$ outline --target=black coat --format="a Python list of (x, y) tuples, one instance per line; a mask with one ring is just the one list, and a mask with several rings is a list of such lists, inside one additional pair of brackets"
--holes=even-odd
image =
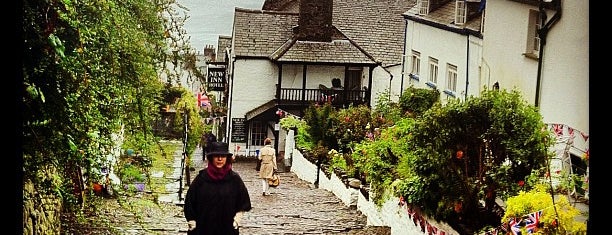
[(205, 169), (199, 172), (190, 185), (186, 194), (184, 208), (184, 214), (187, 221), (196, 220), (196, 228), (188, 234), (209, 235), (213, 235), (217, 234), (221, 235), (236, 234), (233, 228), (233, 219), (236, 213), (240, 211), (248, 211), (252, 208), (247, 188), (238, 173), (231, 171), (220, 181), (212, 181)]

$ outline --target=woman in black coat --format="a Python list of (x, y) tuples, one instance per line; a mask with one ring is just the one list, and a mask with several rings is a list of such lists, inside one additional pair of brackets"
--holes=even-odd
[(252, 208), (248, 191), (240, 175), (232, 170), (232, 154), (228, 152), (228, 147), (227, 143), (219, 142), (212, 142), (210, 151), (206, 153), (208, 165), (205, 169), (201, 170), (191, 183), (186, 194), (184, 208), (184, 213), (185, 217), (188, 222), (189, 230), (188, 234), (195, 235), (216, 235), (239, 234), (239, 226), (244, 212), (248, 211)]

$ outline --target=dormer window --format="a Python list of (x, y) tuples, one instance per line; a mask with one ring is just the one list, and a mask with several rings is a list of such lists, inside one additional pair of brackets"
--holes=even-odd
[(528, 57), (536, 59), (539, 57), (540, 43), (540, 38), (538, 32), (542, 26), (541, 24), (541, 20), (539, 16), (539, 11), (535, 10), (530, 10), (529, 13), (528, 30), (526, 47), (524, 55)]
[(429, 8), (430, 0), (418, 0), (419, 12), (420, 15), (427, 15), (429, 12)]
[(456, 0), (455, 9), (455, 24), (460, 25), (462, 25), (466, 23), (467, 15), (467, 8), (466, 1), (464, 0)]

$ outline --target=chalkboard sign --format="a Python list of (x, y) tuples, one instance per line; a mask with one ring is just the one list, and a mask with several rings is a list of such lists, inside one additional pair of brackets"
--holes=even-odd
[(244, 118), (232, 118), (232, 128), (231, 141), (234, 142), (246, 142), (246, 138), (247, 134), (245, 124), (246, 119)]

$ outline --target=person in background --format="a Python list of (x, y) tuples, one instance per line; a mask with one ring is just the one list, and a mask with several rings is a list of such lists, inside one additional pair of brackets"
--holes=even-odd
[(272, 179), (274, 171), (277, 171), (277, 167), (275, 150), (272, 146), (272, 140), (269, 138), (267, 138), (263, 141), (265, 146), (260, 149), (260, 153), (257, 159), (261, 160), (261, 164), (259, 172), (259, 175), (261, 179), (262, 184), (263, 196), (270, 195), (268, 192), (269, 188), (268, 179)]
[(206, 153), (209, 151), (210, 147), (209, 143), (217, 142), (217, 138), (216, 137), (212, 132), (207, 132), (209, 133), (204, 134), (201, 139), (201, 144), (200, 144), (202, 148), (204, 156), (206, 156)]
[(250, 211), (252, 207), (247, 187), (238, 173), (233, 171), (231, 158), (233, 154), (228, 151), (228, 144), (223, 142), (211, 142), (207, 143), (210, 147), (206, 154), (207, 167), (200, 171), (189, 186), (185, 197), (184, 206), (184, 215), (188, 223), (188, 234), (193, 235), (218, 235), (239, 234), (239, 229), (242, 217), (245, 212)]

